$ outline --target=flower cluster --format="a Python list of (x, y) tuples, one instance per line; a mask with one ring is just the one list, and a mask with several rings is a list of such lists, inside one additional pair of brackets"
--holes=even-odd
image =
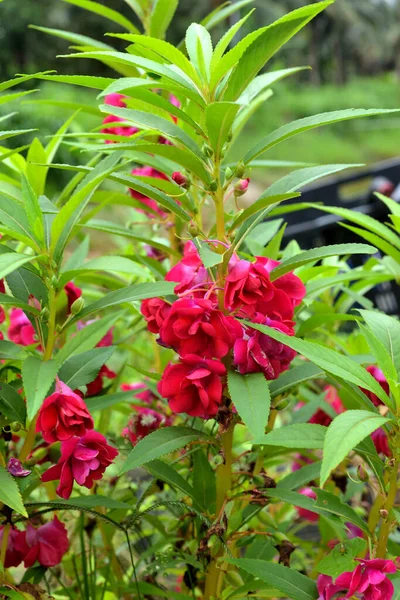
[[(37, 562), (44, 567), (53, 567), (57, 565), (61, 562), (62, 558), (69, 548), (69, 542), (65, 525), (55, 516), (53, 520), (37, 528), (28, 522), (26, 530), (22, 531), (12, 527), (9, 534), (4, 566), (7, 568), (19, 566), (23, 561), (26, 569), (33, 566)], [(1, 545), (4, 533), (3, 525), (0, 529), (0, 545)]]
[(379, 559), (365, 560), (361, 559), (354, 571), (342, 573), (334, 582), (331, 577), (326, 575), (319, 575), (317, 583), (319, 595), (319, 600), (330, 600), (334, 598), (351, 598), (356, 597), (362, 600), (391, 600), (394, 593), (394, 588), (392, 583), (386, 575), (396, 572), (396, 566), (393, 561), (389, 560)]
[(177, 283), (175, 290), (178, 298), (172, 305), (159, 298), (142, 301), (141, 311), (147, 322), (149, 331), (159, 335), (158, 344), (173, 349), (179, 356), (179, 363), (167, 365), (158, 386), (159, 393), (169, 401), (170, 408), (175, 412), (206, 418), (215, 417), (223, 402), (227, 365), (231, 364), (233, 368), (243, 374), (262, 372), (267, 379), (276, 379), (280, 373), (288, 368), (295, 355), (288, 347), (244, 323), (242, 319), (258, 324), (267, 325), (288, 335), (293, 335), (293, 320), (294, 310), (304, 297), (305, 289), (299, 278), (291, 272), (271, 282), (270, 271), (280, 263), (263, 257), (257, 257), (254, 263), (233, 256), (229, 263), (224, 292), (224, 304), (218, 303), (216, 286), (202, 262), (193, 242), (187, 242), (184, 249), (184, 257), (167, 273), (165, 280)]
[(71, 494), (74, 481), (90, 489), (95, 481), (101, 479), (106, 468), (111, 464), (118, 453), (116, 449), (108, 444), (106, 438), (101, 434), (93, 430), (93, 420), (83, 399), (62, 382), (57, 381), (55, 392), (45, 399), (40, 409), (35, 429), (42, 434), (44, 440), (48, 443), (61, 442), (61, 456), (57, 464), (49, 468), (42, 476), (42, 481), (60, 480), (56, 493), (63, 498), (68, 499)]

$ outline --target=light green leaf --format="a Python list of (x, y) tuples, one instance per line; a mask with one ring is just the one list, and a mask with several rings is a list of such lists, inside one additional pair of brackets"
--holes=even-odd
[(381, 312), (365, 310), (359, 310), (368, 327), (376, 337), (383, 345), (386, 349), (393, 363), (398, 374), (400, 373), (400, 322), (396, 319)]
[(326, 431), (326, 427), (317, 424), (305, 423), (299, 423), (282, 427), (274, 430), (260, 438), (256, 439), (253, 443), (259, 445), (268, 445), (291, 448), (319, 449), (323, 449)]
[(108, 7), (93, 1), (94, 0), (64, 0), (64, 1), (99, 15), (119, 25), (127, 30), (135, 33), (139, 33), (137, 27), (120, 13), (119, 12)]
[(212, 42), (211, 37), (206, 28), (196, 23), (192, 23), (187, 30), (185, 39), (187, 52), (190, 59), (200, 76), (205, 81), (209, 81), (210, 77), (210, 69), (213, 51)]
[(293, 600), (315, 600), (319, 597), (315, 582), (302, 574), (288, 567), (271, 562), (257, 559), (243, 559), (226, 558), (225, 560), (230, 564), (242, 569), (266, 583), (269, 584), (284, 594), (284, 596)]
[(28, 515), (22, 501), (21, 495), (17, 484), (14, 478), (10, 474), (4, 467), (0, 466), (0, 501), (10, 508), (23, 516), (27, 517)]
[(120, 472), (122, 474), (139, 467), (172, 452), (178, 450), (191, 442), (201, 438), (213, 439), (197, 430), (185, 427), (177, 427), (167, 427), (156, 430), (138, 442), (129, 455)]
[(325, 177), (349, 168), (355, 168), (363, 166), (362, 164), (331, 164), (325, 165), (315, 166), (297, 170), (283, 177), (275, 182), (261, 195), (260, 199), (267, 196), (296, 191), (300, 189), (304, 186), (322, 177)]
[(40, 407), (56, 377), (58, 369), (58, 365), (55, 360), (44, 361), (35, 356), (31, 356), (24, 361), (22, 368), (22, 374), (23, 384), (25, 392), (27, 404), (27, 416), (29, 420), (33, 419)]
[(240, 107), (239, 104), (228, 102), (215, 102), (208, 105), (205, 112), (206, 125), (210, 142), (210, 144), (214, 151), (216, 160), (220, 160), (222, 148), (227, 141), (230, 133), (237, 113)]
[(345, 223), (340, 223), (340, 225), (356, 234), (368, 242), (374, 245), (378, 249), (389, 256), (390, 256), (395, 260), (397, 264), (400, 264), (400, 251), (393, 246), (393, 245), (374, 233), (361, 228), (349, 225)]
[(0, 381), (0, 413), (12, 422), (17, 422), (25, 425), (26, 419), (26, 406), (23, 399), (12, 386)]
[(214, 51), (211, 64), (211, 72), (215, 68), (217, 64), (222, 57), (231, 42), (240, 29), (251, 15), (252, 15), (255, 9), (250, 10), (246, 16), (236, 22), (222, 37), (217, 44)]
[(24, 254), (20, 254), (15, 252), (8, 252), (0, 255), (0, 278), (4, 278), (10, 273), (16, 270), (23, 265), (36, 259), (36, 256), (29, 256)]
[(128, 258), (121, 256), (110, 255), (110, 256), (97, 257), (83, 264), (79, 268), (64, 272), (60, 280), (60, 284), (62, 285), (66, 283), (78, 274), (88, 271), (100, 271), (116, 273), (127, 273), (127, 274), (149, 279), (149, 271)]
[(156, 0), (152, 7), (150, 15), (150, 30), (149, 35), (155, 38), (164, 38), (167, 30), (172, 20), (180, 0)]
[(389, 420), (383, 417), (378, 414), (362, 410), (347, 410), (346, 412), (339, 415), (333, 420), (328, 429), (325, 439), (322, 465), (321, 470), (321, 487), (325, 484), (331, 473), (357, 445), (374, 431), (386, 423)]
[(228, 387), (232, 401), (240, 416), (254, 437), (260, 437), (265, 431), (268, 421), (270, 409), (270, 394), (267, 381), (262, 373), (255, 373), (247, 375), (242, 375), (234, 371), (228, 371)]
[[(100, 50), (113, 50), (112, 46), (110, 46), (102, 42), (89, 37), (72, 32), (58, 29), (50, 28), (34, 25), (30, 25), (28, 27), (71, 42), (76, 45), (96, 48)], [(50, 71), (48, 72), (40, 73), (32, 75), (31, 77), (36, 77), (39, 79), (45, 79)], [(50, 75), (50, 77), (60, 78), (71, 76), (66, 76)], [(69, 83), (68, 81), (64, 81), (65, 83)], [(63, 81), (62, 78), (58, 81)]]
[(348, 109), (345, 110), (322, 113), (291, 122), (281, 127), (268, 135), (249, 151), (247, 153), (244, 158), (244, 162), (247, 164), (270, 148), (291, 137), (300, 133), (322, 126), (353, 119), (371, 116), (389, 114), (393, 112), (397, 112), (397, 108), (388, 110), (382, 109)]
[[(25, 209), (31, 228), (31, 229), (35, 236), (42, 245), (44, 244), (44, 229), (43, 216), (36, 191), (32, 187), (30, 183), (23, 173), (21, 176), (22, 183), (21, 187), (23, 196)], [(29, 162), (27, 165), (27, 171), (28, 173)], [(31, 149), (33, 147), (32, 143)], [(38, 185), (37, 189), (39, 189)]]
[(311, 262), (315, 262), (328, 257), (344, 255), (363, 254), (372, 254), (376, 253), (376, 248), (365, 244), (350, 243), (348, 244), (338, 244), (329, 246), (325, 246), (302, 252), (290, 258), (283, 261), (271, 271), (270, 276), (271, 280), (273, 281), (285, 274)]
[(345, 572), (352, 571), (356, 568), (357, 564), (354, 559), (359, 555), (365, 551), (366, 545), (366, 541), (358, 537), (348, 540), (341, 544), (337, 544), (331, 552), (321, 560), (319, 562), (316, 568), (318, 572), (328, 575), (335, 579), (341, 574)]

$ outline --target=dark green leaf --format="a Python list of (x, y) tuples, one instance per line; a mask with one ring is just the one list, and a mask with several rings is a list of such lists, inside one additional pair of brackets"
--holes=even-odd
[(109, 360), (115, 349), (116, 348), (112, 346), (107, 347), (95, 348), (86, 352), (73, 355), (64, 362), (59, 372), (59, 379), (67, 385), (73, 390), (87, 384), (92, 382), (97, 376), (101, 367)]

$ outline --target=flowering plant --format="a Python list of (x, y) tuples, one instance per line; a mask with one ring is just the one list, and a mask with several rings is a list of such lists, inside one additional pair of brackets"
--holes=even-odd
[[(191, 24), (179, 49), (162, 39), (178, 3), (170, 0), (128, 0), (146, 35), (118, 12), (91, 1), (73, 1), (126, 27), (128, 33), (112, 34), (128, 43), (125, 53), (92, 39), (51, 31), (79, 45), (72, 57), (100, 60), (123, 77), (66, 76), (46, 73), (20, 77), (0, 85), (2, 91), (32, 77), (93, 88), (99, 91), (96, 130), (67, 132), (78, 115), (71, 116), (45, 148), (36, 137), (24, 158), (23, 149), (0, 149), (4, 170), (0, 193), (0, 265), (2, 318), (0, 411), (1, 417), (0, 515), (1, 595), (14, 598), (47, 597), (42, 585), (58, 598), (202, 598), (206, 600), (264, 597), (306, 600), (358, 597), (367, 600), (391, 600), (400, 590), (396, 558), (400, 553), (396, 499), (398, 471), (400, 337), (398, 320), (375, 310), (363, 295), (374, 285), (397, 278), (399, 265), (398, 208), (385, 199), (393, 214), (394, 228), (342, 209), (341, 216), (357, 222), (366, 241), (301, 250), (295, 242), (285, 245), (281, 214), (305, 207), (293, 202), (303, 185), (352, 165), (284, 165), (294, 169), (249, 203), (253, 170), (276, 164), (259, 156), (293, 136), (319, 126), (392, 111), (351, 109), (307, 117), (271, 132), (235, 162), (228, 156), (243, 126), (271, 93), (270, 87), (299, 68), (259, 73), (278, 49), (330, 4), (330, 0), (305, 6), (243, 37), (235, 46), (233, 40), (252, 13), (240, 18), (213, 47), (209, 28), (246, 5), (248, 0), (219, 9), (202, 24)], [(60, 143), (70, 141), (91, 156), (86, 164), (75, 166), (52, 163)], [(46, 196), (46, 179), (50, 168), (77, 171), (57, 196)], [(89, 234), (108, 235), (119, 251), (93, 258)], [(347, 256), (368, 257), (364, 265), (351, 269)], [(123, 223), (107, 218), (119, 215), (118, 206), (123, 206)], [(377, 258), (377, 248), (388, 256)]]

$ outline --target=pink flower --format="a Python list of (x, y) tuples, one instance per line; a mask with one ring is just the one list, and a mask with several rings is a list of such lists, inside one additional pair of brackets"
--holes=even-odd
[(226, 373), (226, 367), (218, 360), (207, 360), (195, 355), (187, 355), (177, 364), (169, 364), (165, 370), (161, 379), (158, 384), (158, 390), (161, 396), (168, 399), (170, 408), (177, 413), (185, 413), (191, 416), (197, 416), (205, 418), (215, 416), (222, 401), (223, 385), (222, 378)]
[[(345, 411), (345, 409), (342, 403), (337, 391), (335, 387), (329, 385), (324, 388), (325, 394), (325, 400), (332, 408), (338, 415)], [(325, 412), (322, 408), (319, 408), (312, 416), (307, 422), (325, 426), (329, 426), (332, 421), (332, 417)]]
[[(389, 395), (389, 385), (384, 374), (379, 368), (374, 365), (370, 365), (366, 369), (376, 380), (381, 386), (384, 391)], [(361, 389), (373, 403), (376, 406), (383, 405), (382, 401), (379, 399), (377, 395), (370, 391), (363, 388)]]
[[(315, 522), (319, 520), (319, 515), (309, 510), (300, 507), (296, 507), (298, 515), (301, 519), (304, 519), (310, 521)], [(315, 492), (311, 488), (307, 487), (300, 490), (299, 489), (299, 493), (307, 497), (315, 500), (317, 497)]]
[(94, 482), (101, 479), (107, 467), (111, 464), (118, 453), (116, 449), (108, 444), (106, 438), (96, 431), (89, 431), (82, 437), (73, 437), (62, 443), (61, 452), (61, 457), (58, 463), (47, 470), (42, 476), (42, 481), (47, 481), (60, 480), (59, 484), (56, 491), (58, 495), (65, 499), (69, 498), (71, 494), (74, 481), (83, 486), (89, 489), (93, 486)]
[(319, 600), (329, 600), (339, 593), (344, 594), (341, 598), (350, 598), (356, 596), (363, 600), (391, 600), (394, 593), (394, 588), (392, 582), (387, 578), (387, 574), (396, 572), (396, 566), (391, 560), (379, 559), (375, 559), (369, 560), (359, 559), (359, 564), (354, 571), (341, 574), (334, 582), (331, 577), (324, 575), (320, 575), (317, 582), (319, 594)]
[[(290, 299), (294, 306), (298, 306), (301, 302), (306, 294), (306, 290), (304, 285), (298, 276), (291, 272), (290, 272), (276, 279), (273, 283), (274, 287), (284, 292)], [(269, 274), (274, 268), (280, 265), (280, 262), (269, 258), (261, 257), (257, 257), (257, 263), (263, 265)]]
[(128, 426), (123, 430), (122, 435), (130, 440), (133, 446), (134, 445), (143, 438), (164, 425), (170, 424), (163, 415), (154, 410), (147, 408), (138, 408), (136, 414), (132, 415), (128, 423)]
[[(187, 241), (184, 247), (184, 257), (165, 275), (165, 280), (178, 283), (174, 290), (176, 294), (181, 294), (193, 288), (201, 287), (202, 284), (205, 284), (210, 281), (207, 270), (204, 266), (196, 248), (192, 241)], [(204, 296), (204, 290), (199, 292), (200, 296)], [(195, 288), (193, 295), (198, 295)]]
[(126, 107), (126, 103), (124, 100), (125, 96), (121, 94), (117, 93), (111, 93), (105, 96), (105, 103), (109, 105), (120, 107)]
[[(111, 115), (107, 115), (103, 120), (103, 124), (108, 126), (101, 128), (101, 133), (105, 134), (114, 135), (118, 135), (128, 137), (130, 137), (135, 134), (139, 131), (136, 127), (132, 126), (128, 126), (116, 125), (119, 123), (125, 123), (125, 119), (117, 116)], [(115, 140), (106, 139), (105, 141), (107, 144), (114, 143), (119, 143)]]
[[(145, 214), (150, 218), (156, 218), (157, 214), (162, 219), (167, 218), (167, 213), (163, 209), (158, 206), (156, 201), (148, 197), (141, 193), (130, 188), (129, 192), (132, 197), (137, 200), (143, 205), (144, 209), (136, 209)], [(159, 179), (168, 180), (168, 177), (163, 173), (149, 166), (135, 168), (132, 172), (133, 176), (158, 178)], [(151, 212), (147, 211), (145, 207), (151, 208)]]
[[(238, 369), (241, 374), (263, 372), (267, 380), (276, 379), (283, 371), (287, 370), (291, 362), (297, 353), (285, 345), (273, 339), (269, 336), (257, 330), (250, 328), (245, 328), (243, 337), (235, 341), (234, 348), (234, 364)], [(254, 322), (267, 325), (288, 335), (293, 335), (293, 330), (282, 323), (264, 317), (258, 314), (253, 319)]]
[(57, 380), (55, 392), (45, 399), (40, 409), (36, 426), (36, 431), (41, 433), (45, 441), (49, 443), (53, 443), (57, 441), (64, 441), (74, 436), (83, 436), (88, 429), (93, 429), (94, 425), (93, 420), (82, 398), (61, 381)]
[(375, 446), (376, 450), (379, 454), (383, 454), (388, 457), (392, 457), (392, 453), (389, 446), (387, 434), (383, 428), (379, 428), (371, 434), (371, 438)]
[(58, 565), (69, 548), (69, 542), (66, 529), (64, 524), (54, 517), (53, 521), (49, 522), (42, 526), (35, 528), (29, 523), (23, 538), (19, 537), (16, 545), (19, 551), (23, 556), (25, 568), (29, 568), (37, 561), (41, 565), (45, 567), (52, 567)]
[(15, 476), (16, 477), (25, 477), (31, 474), (31, 471), (23, 468), (21, 461), (16, 458), (10, 458), (7, 465), (7, 469), (11, 475)]
[(173, 303), (167, 316), (160, 329), (160, 344), (172, 348), (183, 358), (188, 354), (194, 354), (203, 358), (222, 358), (228, 353), (237, 339), (243, 335), (242, 325), (234, 318), (223, 314), (212, 301), (204, 299), (181, 298)]
[(10, 315), (10, 325), (8, 329), (8, 336), (10, 340), (17, 344), (28, 346), (38, 343), (36, 332), (33, 326), (21, 308), (13, 308)]
[(168, 315), (171, 308), (171, 305), (167, 303), (167, 302), (160, 298), (150, 298), (142, 301), (140, 310), (146, 321), (148, 330), (153, 333), (158, 334), (161, 326)]
[(68, 311), (70, 314), (72, 304), (79, 298), (82, 296), (82, 291), (79, 287), (75, 286), (73, 282), (69, 282), (64, 286), (64, 290), (67, 296), (68, 307)]
[(234, 188), (234, 195), (237, 197), (245, 194), (248, 188), (250, 182), (249, 178), (239, 180), (235, 185)]
[(187, 185), (188, 181), (187, 177), (180, 172), (178, 171), (172, 174), (171, 179), (178, 185), (184, 187)]
[(112, 379), (116, 378), (117, 374), (113, 371), (109, 369), (105, 364), (100, 369), (100, 370), (96, 378), (90, 383), (86, 385), (86, 392), (85, 397), (89, 397), (99, 395), (103, 390), (104, 383), (104, 379)]
[[(25, 532), (12, 527), (9, 534), (7, 542), (7, 547), (5, 559), (5, 568), (16, 567), (21, 563), (25, 556), (25, 552), (20, 550), (21, 547), (24, 551), (24, 546)], [(0, 548), (2, 543), (4, 531), (4, 526), (0, 526)]]
[(145, 403), (150, 404), (157, 400), (157, 396), (149, 389), (148, 389), (144, 383), (135, 383), (131, 384), (121, 384), (121, 390), (126, 391), (131, 391), (138, 392), (134, 394), (135, 399), (136, 398), (141, 402)]

